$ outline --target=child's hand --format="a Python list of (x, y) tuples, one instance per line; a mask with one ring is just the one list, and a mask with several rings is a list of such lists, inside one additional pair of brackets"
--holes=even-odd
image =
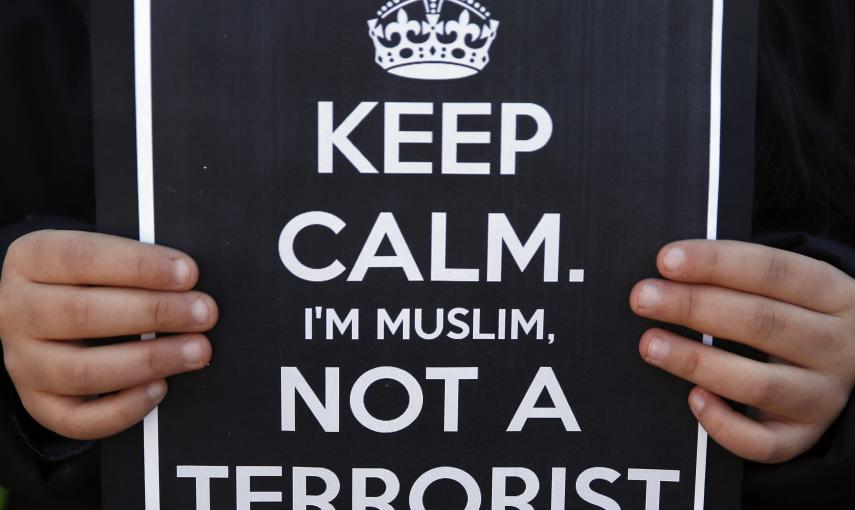
[[(830, 265), (797, 254), (753, 244), (723, 241), (683, 241), (664, 246), (657, 258), (658, 269), (667, 280), (648, 279), (635, 285), (629, 300), (634, 312), (647, 318), (680, 325), (722, 338), (735, 340), (771, 355), (770, 363), (756, 362), (656, 328), (643, 333), (639, 351), (647, 362), (698, 385), (689, 395), (690, 408), (712, 438), (728, 450), (749, 460), (770, 463), (787, 461), (812, 447), (843, 410), (855, 383), (855, 280)], [(757, 421), (732, 410), (721, 396), (759, 409)]]
[[(205, 294), (189, 291), (195, 286), (199, 272), (192, 258), (175, 250), (105, 235), (66, 231), (41, 231), (21, 237), (8, 250), (0, 282), (0, 329), (5, 365), (28, 412), (42, 425), (62, 435), (78, 439), (96, 439), (115, 434), (137, 423), (164, 398), (167, 388), (164, 377), (205, 367), (211, 358), (211, 345), (205, 336), (199, 333), (210, 329), (217, 321), (218, 311), (215, 302)], [(188, 333), (154, 340), (88, 348), (81, 340), (152, 332)]]

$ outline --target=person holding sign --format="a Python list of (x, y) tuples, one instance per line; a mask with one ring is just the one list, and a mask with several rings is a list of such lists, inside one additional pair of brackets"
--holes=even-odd
[[(661, 277), (638, 282), (628, 297), (631, 310), (642, 317), (734, 340), (768, 355), (768, 360), (756, 360), (700, 344), (658, 326), (643, 333), (638, 348), (644, 361), (695, 384), (687, 403), (714, 440), (735, 454), (753, 462), (746, 471), (745, 509), (822, 507), (827, 509), (850, 508), (855, 501), (851, 485), (842, 485), (855, 465), (851, 442), (855, 424), (850, 398), (855, 380), (855, 229), (855, 163), (851, 138), (845, 138), (846, 125), (831, 112), (836, 108), (852, 113), (852, 74), (836, 60), (826, 61), (822, 85), (809, 82), (806, 69), (797, 69), (805, 56), (827, 55), (845, 60), (843, 40), (851, 34), (853, 10), (842, 2), (827, 1), (820, 10), (815, 3), (788, 7), (764, 1), (758, 166), (757, 243), (686, 240), (665, 245), (654, 260)], [(219, 309), (213, 297), (193, 290), (200, 274), (191, 256), (172, 249), (89, 232), (92, 207), (87, 101), (78, 97), (79, 110), (62, 119), (47, 116), (48, 123), (68, 122), (61, 137), (33, 127), (32, 147), (14, 150), (0, 189), (0, 246), (6, 248), (0, 290), (0, 331), (5, 369), (0, 414), (0, 484), (10, 484), (14, 494), (45, 492), (37, 508), (90, 508), (97, 504), (96, 440), (121, 432), (139, 421), (166, 397), (168, 377), (205, 368), (214, 352), (204, 333), (216, 325)], [(25, 15), (63, 26), (78, 53), (86, 54), (85, 31), (78, 9), (36, 2), (20, 9)], [(55, 59), (63, 93), (86, 95), (85, 78), (73, 70), (87, 67), (81, 54), (42, 55), (34, 43), (26, 47), (34, 61)], [(74, 167), (65, 174), (54, 170), (62, 165), (33, 162), (29, 156), (51, 142), (62, 145), (53, 156), (75, 155)], [(153, 331), (169, 333), (153, 341), (90, 346), (90, 339), (143, 334)], [(726, 399), (758, 409), (756, 416), (737, 413)], [(804, 28), (823, 35), (824, 44), (801, 40)], [(780, 177), (810, 184), (783, 190)], [(813, 234), (768, 235), (776, 230), (803, 231)], [(18, 119), (29, 119), (32, 112), (18, 111)], [(38, 213), (84, 218), (83, 222)], [(43, 76), (33, 76), (31, 81), (44, 87)]]

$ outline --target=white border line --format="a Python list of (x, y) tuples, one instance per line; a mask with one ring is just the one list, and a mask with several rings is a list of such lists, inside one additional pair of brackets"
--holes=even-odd
[[(151, 39), (150, 0), (134, 0), (135, 99), (136, 109), (137, 169), (140, 242), (155, 243), (153, 164), (152, 97), (151, 66)], [(710, 98), (710, 134), (707, 239), (716, 239), (717, 235), (720, 165), (722, 54), (724, 0), (713, 0), (712, 52)], [(145, 510), (160, 510), (158, 409), (156, 407), (144, 420), (144, 446)], [(708, 434), (699, 423), (697, 443), (694, 510), (704, 510), (705, 498)], [(705, 344), (712, 345), (712, 336), (704, 335), (703, 340)], [(152, 335), (147, 335), (142, 339), (150, 339)]]
[[(134, 38), (137, 171), (140, 242), (155, 243), (153, 165), (152, 95), (151, 66), (151, 41), (150, 0), (134, 0)], [(158, 409), (154, 408), (143, 420), (145, 505), (146, 510), (160, 510)], [(143, 335), (142, 340), (152, 339), (154, 335)]]
[[(710, 84), (710, 134), (709, 167), (708, 211), (707, 222), (707, 239), (716, 240), (719, 232), (717, 227), (720, 185), (720, 171), (722, 84), (723, 35), (724, 13), (724, 0), (713, 0), (712, 53)], [(705, 505), (706, 474), (707, 470), (708, 435), (704, 428), (698, 423), (695, 483), (695, 495), (694, 510), (703, 510)], [(707, 345), (713, 345), (713, 338), (709, 335), (703, 335), (703, 343)]]
[(719, 189), (720, 163), (722, 88), (723, 30), (724, 0), (713, 0), (712, 52), (710, 96), (710, 138), (709, 161), (709, 184), (707, 230), (707, 238), (713, 240), (717, 238), (717, 228)]

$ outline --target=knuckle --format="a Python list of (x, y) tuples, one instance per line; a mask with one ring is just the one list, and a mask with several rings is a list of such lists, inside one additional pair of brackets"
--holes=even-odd
[(45, 240), (53, 232), (48, 230), (43, 230), (28, 233), (22, 236), (13, 241), (8, 247), (6, 255), (6, 260), (10, 262), (16, 262), (30, 257), (33, 252), (38, 250)]
[(698, 372), (701, 362), (701, 353), (696, 349), (691, 349), (686, 354), (679, 369), (680, 371), (680, 375), (688, 379), (693, 379)]
[(70, 322), (75, 326), (78, 331), (83, 331), (87, 330), (90, 323), (91, 308), (88, 302), (84, 299), (74, 299), (66, 302), (67, 314)]
[[(147, 367), (150, 377), (155, 377), (161, 375), (166, 374), (169, 368), (168, 357), (161, 351), (163, 350), (151, 344), (147, 350), (147, 354), (146, 358), (147, 362)], [(152, 344), (156, 344), (155, 340)]]
[(708, 249), (704, 250), (703, 264), (700, 265), (706, 269), (707, 276), (713, 275), (719, 270), (720, 260), (720, 247), (716, 244), (708, 245)]
[(11, 243), (7, 249), (4, 261), (4, 269), (12, 266), (23, 257), (27, 242), (23, 237), (17, 239)]
[(9, 249), (7, 253), (7, 259), (11, 256), (12, 262), (16, 264), (23, 260), (30, 260), (39, 261), (44, 260), (45, 256), (53, 250), (49, 245), (56, 236), (56, 231), (48, 230), (42, 230), (27, 234), (17, 239)]
[(32, 257), (26, 253), (31, 242), (28, 238), (34, 234), (29, 234), (15, 240), (8, 247), (6, 251), (5, 256), (2, 261), (2, 268), (0, 268), (0, 287), (3, 287), (9, 281), (9, 277), (13, 275), (19, 276), (21, 272), (20, 262)]
[(762, 279), (765, 284), (771, 286), (775, 286), (785, 281), (788, 277), (790, 271), (787, 257), (777, 251), (772, 251), (768, 258)]
[(134, 278), (142, 285), (147, 286), (153, 286), (159, 288), (171, 288), (174, 284), (174, 277), (172, 259), (165, 255), (163, 249), (158, 246), (150, 246), (136, 245), (131, 252), (131, 256), (133, 263)]
[(833, 356), (851, 366), (855, 366), (855, 342), (851, 342), (851, 334), (843, 328), (838, 327), (843, 321), (832, 319), (829, 324), (823, 324), (813, 330), (811, 341), (817, 352), (826, 353), (842, 353), (842, 356)]
[(86, 239), (79, 236), (67, 236), (62, 244), (62, 255), (61, 259), (72, 274), (83, 274), (95, 264), (96, 252), (95, 246)]
[(23, 250), (26, 243), (25, 236), (16, 239), (8, 246), (5, 257), (7, 261), (15, 260), (21, 255), (21, 251)]
[(767, 338), (785, 328), (783, 314), (781, 314), (777, 307), (769, 303), (761, 303), (755, 307), (752, 318), (752, 328), (755, 333), (763, 337)]
[(691, 286), (688, 286), (678, 300), (678, 308), (680, 316), (687, 320), (691, 321), (698, 314), (696, 314), (698, 303), (698, 299), (697, 290)]
[(20, 243), (21, 249), (18, 253), (21, 257), (28, 257), (38, 261), (43, 260), (45, 256), (50, 250), (47, 244), (53, 236), (53, 232), (39, 231), (27, 235), (19, 239)]
[(149, 258), (143, 253), (139, 251), (135, 251), (133, 256), (135, 261), (134, 264), (134, 274), (138, 282), (148, 282), (151, 278), (151, 264)]
[(155, 329), (159, 328), (167, 324), (170, 313), (170, 305), (168, 299), (157, 296), (153, 296), (149, 300), (146, 311), (150, 325)]
[(93, 371), (91, 365), (81, 360), (76, 360), (67, 363), (66, 379), (65, 383), (70, 391), (80, 394), (86, 394), (90, 390), (93, 378)]
[(761, 378), (747, 389), (748, 393), (748, 404), (759, 409), (765, 410), (773, 407), (775, 403), (779, 401), (780, 397), (780, 385), (774, 376), (767, 376)]

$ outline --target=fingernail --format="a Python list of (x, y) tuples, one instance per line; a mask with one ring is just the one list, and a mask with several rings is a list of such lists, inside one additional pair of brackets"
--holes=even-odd
[(706, 404), (706, 399), (703, 394), (699, 391), (694, 391), (690, 396), (690, 406), (696, 414), (702, 411)]
[(146, 391), (151, 400), (157, 402), (161, 400), (165, 395), (165, 385), (160, 382), (153, 382), (147, 387)]
[(660, 337), (653, 337), (648, 346), (647, 353), (647, 357), (649, 361), (656, 363), (660, 362), (666, 358), (670, 350), (670, 346), (667, 340)]
[(639, 292), (637, 301), (638, 305), (641, 310), (649, 310), (659, 303), (661, 295), (659, 288), (654, 283), (647, 283), (642, 286)]
[(667, 251), (663, 258), (663, 265), (668, 272), (677, 272), (682, 268), (686, 260), (686, 255), (684, 249), (675, 246)]
[(191, 340), (184, 343), (182, 347), (182, 354), (187, 364), (193, 366), (197, 366), (200, 364), (202, 356), (202, 349), (197, 340)]
[(199, 324), (205, 324), (209, 321), (210, 312), (208, 307), (204, 301), (200, 299), (196, 301), (192, 304), (190, 312), (193, 319)]
[(181, 259), (177, 259), (174, 263), (174, 277), (176, 284), (180, 285), (184, 285), (189, 281), (191, 270), (189, 263), (185, 260)]

